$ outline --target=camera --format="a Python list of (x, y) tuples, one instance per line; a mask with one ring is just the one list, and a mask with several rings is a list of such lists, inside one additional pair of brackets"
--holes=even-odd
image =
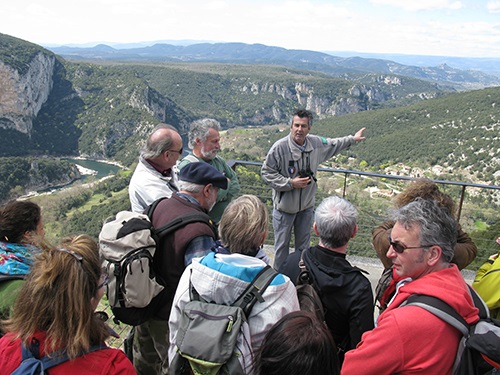
[(307, 169), (303, 169), (298, 171), (298, 173), (299, 177), (304, 178), (308, 177), (311, 179), (308, 184), (310, 184), (313, 179), (316, 183), (317, 179), (315, 177), (313, 172), (308, 168)]

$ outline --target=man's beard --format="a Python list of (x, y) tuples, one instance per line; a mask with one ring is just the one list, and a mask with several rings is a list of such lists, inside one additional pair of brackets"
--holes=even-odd
[(210, 151), (206, 152), (204, 148), (202, 145), (201, 151), (202, 157), (206, 160), (212, 160), (216, 157), (219, 150), (218, 149), (214, 149)]
[(209, 206), (210, 206), (208, 211), (210, 212), (213, 208), (215, 205), (217, 201), (217, 196), (216, 194), (213, 200)]

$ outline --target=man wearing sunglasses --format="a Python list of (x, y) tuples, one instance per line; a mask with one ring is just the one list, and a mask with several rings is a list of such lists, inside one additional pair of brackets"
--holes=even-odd
[(129, 196), (132, 211), (137, 212), (142, 212), (153, 202), (162, 197), (170, 197), (174, 192), (178, 191), (177, 182), (177, 172), (175, 165), (180, 156), (183, 152), (182, 139), (175, 127), (165, 124), (158, 124), (149, 137), (144, 148), (141, 152), (138, 163), (130, 182), (129, 187)]
[(398, 284), (396, 293), (386, 309), (378, 318), (377, 327), (362, 336), (362, 340), (356, 349), (346, 353), (342, 374), (451, 374), (461, 335), (456, 329), (431, 313), (417, 306), (404, 306), (404, 302), (412, 295), (418, 294), (429, 295), (440, 299), (453, 307), (470, 325), (478, 320), (478, 311), (474, 305), (467, 286), (457, 266), (449, 262), (453, 257), (457, 234), (457, 223), (449, 214), (447, 210), (438, 206), (435, 201), (418, 199), (399, 209), (394, 215), (395, 224), (391, 232), (390, 245), (387, 255), (392, 261), (396, 274), (403, 279)]

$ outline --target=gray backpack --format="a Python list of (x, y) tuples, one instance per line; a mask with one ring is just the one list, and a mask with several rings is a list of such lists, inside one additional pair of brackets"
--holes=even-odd
[(193, 374), (197, 375), (206, 374), (213, 375), (217, 374), (244, 375), (251, 373), (252, 357), (249, 328), (247, 323), (247, 319), (255, 303), (264, 301), (262, 296), (267, 287), (278, 273), (269, 265), (263, 268), (237, 300), (231, 305), (220, 305), (206, 301), (202, 298), (190, 283), (190, 295), (191, 301), (186, 304), (182, 311), (179, 324), (179, 328), (175, 337), (176, 353), (170, 363), (170, 374), (174, 375)]
[(209, 216), (202, 212), (190, 213), (176, 218), (160, 228), (154, 228), (151, 221), (154, 210), (160, 201), (168, 198), (160, 198), (148, 207), (144, 214), (127, 211), (120, 211), (114, 219), (104, 224), (99, 235), (100, 254), (102, 261), (102, 265), (109, 277), (109, 282), (107, 286), (107, 297), (115, 318), (128, 325), (138, 325), (153, 317), (164, 304), (167, 297), (164, 281), (155, 272), (153, 264), (157, 247), (163, 237), (190, 223), (197, 222), (204, 222), (211, 226), (215, 233), (215, 229)]

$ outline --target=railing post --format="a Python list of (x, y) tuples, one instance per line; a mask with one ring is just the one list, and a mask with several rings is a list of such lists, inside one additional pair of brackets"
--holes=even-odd
[(463, 202), (465, 193), (466, 186), (464, 185), (462, 185), (462, 190), (459, 204), (457, 216), (457, 222), (461, 221), (460, 220), (462, 207), (463, 206)]
[(344, 182), (343, 193), (343, 197), (345, 200), (346, 192), (346, 186), (348, 173), (344, 173)]

